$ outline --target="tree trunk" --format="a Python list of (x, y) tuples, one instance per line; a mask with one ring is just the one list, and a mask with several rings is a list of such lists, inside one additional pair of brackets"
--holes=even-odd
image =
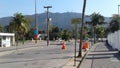
[(82, 44), (83, 36), (82, 38), (83, 34), (83, 30), (84, 18), (85, 10), (86, 4), (86, 0), (84, 0), (83, 8), (82, 13), (82, 25), (80, 35), (80, 39), (79, 50), (78, 57), (82, 57)]

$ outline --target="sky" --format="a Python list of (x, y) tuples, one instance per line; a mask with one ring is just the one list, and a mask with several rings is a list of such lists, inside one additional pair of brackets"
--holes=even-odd
[[(83, 1), (85, 0), (36, 0), (37, 2), (37, 13), (42, 13), (46, 11), (47, 10), (43, 7), (46, 6), (51, 6), (53, 7), (49, 9), (51, 13), (52, 11), (53, 13), (57, 12), (61, 13), (68, 12), (73, 12), (82, 13)], [(35, 14), (35, 0), (1, 0), (0, 5), (0, 18), (10, 16), (14, 16), (14, 14), (18, 12), (18, 13), (22, 13), (24, 15), (30, 15)], [(95, 12), (98, 13), (98, 12), (102, 15), (107, 17), (111, 17), (113, 13), (114, 14), (117, 14), (118, 12), (118, 3), (120, 6), (120, 0), (87, 0), (86, 9), (86, 10), (85, 14), (88, 15), (89, 15)]]

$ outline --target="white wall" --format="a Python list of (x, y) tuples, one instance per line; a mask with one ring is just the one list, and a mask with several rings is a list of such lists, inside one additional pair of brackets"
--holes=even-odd
[(116, 49), (118, 49), (120, 52), (120, 30), (118, 31), (117, 31), (113, 33), (112, 33), (107, 36), (108, 42), (110, 45), (111, 46)]

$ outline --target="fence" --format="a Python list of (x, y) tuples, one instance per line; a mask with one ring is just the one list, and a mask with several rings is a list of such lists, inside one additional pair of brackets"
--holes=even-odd
[(108, 44), (114, 48), (114, 49), (118, 49), (120, 52), (120, 30), (118, 31), (117, 31), (108, 35), (107, 37), (108, 41)]

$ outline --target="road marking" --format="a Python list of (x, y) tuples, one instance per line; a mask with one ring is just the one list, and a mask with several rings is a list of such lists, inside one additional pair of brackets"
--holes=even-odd
[(120, 60), (115, 57), (111, 57), (110, 60), (114, 62), (119, 62)]

